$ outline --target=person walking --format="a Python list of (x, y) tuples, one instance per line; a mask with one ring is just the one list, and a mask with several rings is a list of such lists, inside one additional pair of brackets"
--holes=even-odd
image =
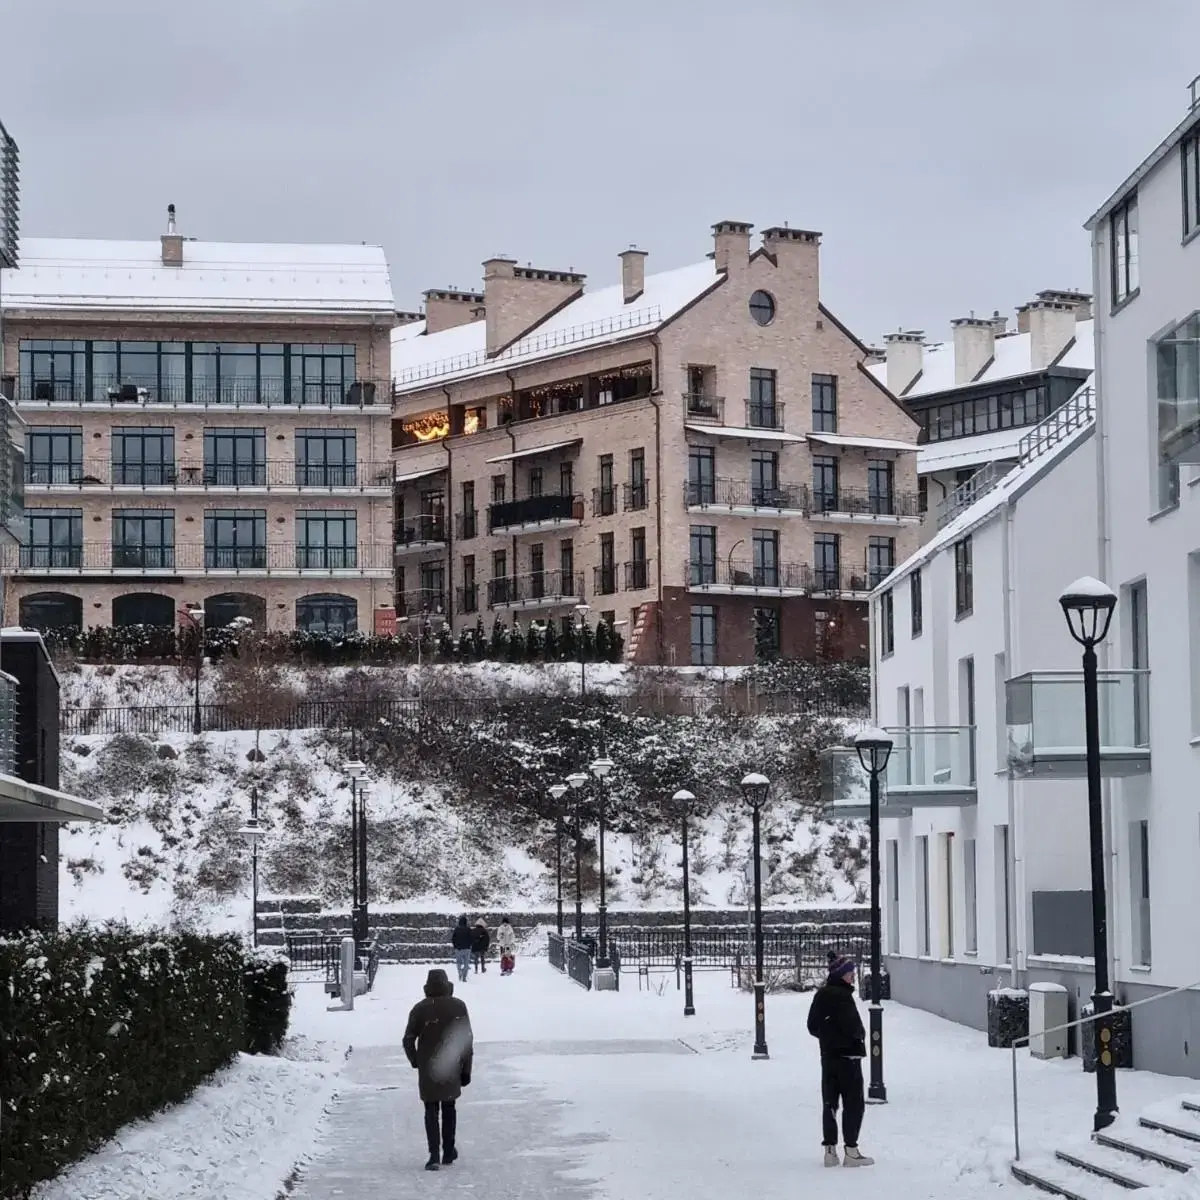
[(410, 1012), (402, 1045), (410, 1065), (418, 1071), (419, 1097), (424, 1104), (424, 1119), (429, 1155), (425, 1170), (436, 1171), (441, 1165), (449, 1166), (458, 1159), (456, 1102), (470, 1082), (473, 1063), (473, 1038), (468, 1011), (464, 1001), (453, 996), (453, 986), (442, 968), (429, 970), (424, 989), (424, 997)]
[(854, 996), (855, 962), (849, 958), (830, 953), (828, 980), (814, 995), (807, 1021), (808, 1032), (820, 1041), (824, 1166), (839, 1166), (837, 1113), (840, 1103), (844, 1157), (840, 1164), (845, 1167), (874, 1166), (874, 1160), (861, 1154), (858, 1148), (858, 1139), (865, 1111), (865, 1101), (862, 1062), (866, 1055), (865, 1032)]
[(475, 971), (486, 973), (486, 956), (491, 940), (489, 931), (484, 918), (479, 917), (472, 930), (472, 939), (471, 950)]
[(508, 918), (504, 916), (497, 932), (497, 943), (501, 957), (501, 976), (508, 976), (512, 974), (515, 967), (515, 959), (516, 941), (515, 932)]
[(459, 982), (466, 982), (469, 974), (472, 945), (472, 934), (467, 922), (467, 916), (461, 915), (452, 934), (451, 941)]

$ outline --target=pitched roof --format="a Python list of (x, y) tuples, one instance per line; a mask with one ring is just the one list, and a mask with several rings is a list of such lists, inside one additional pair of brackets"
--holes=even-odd
[(6, 309), (96, 309), (198, 311), (273, 311), (303, 313), (394, 313), (395, 308), (387, 262), (381, 246), (184, 241), (182, 267), (163, 266), (160, 241), (21, 238), (21, 268), (3, 271), (0, 301)]
[(580, 295), (497, 355), (487, 358), (485, 321), (477, 321), (432, 334), (408, 325), (392, 331), (392, 375), (398, 391), (413, 391), (437, 383), (491, 373), (515, 362), (528, 363), (571, 353), (586, 348), (650, 335), (710, 289), (722, 278), (711, 259), (698, 264), (646, 276), (642, 295), (627, 304), (620, 284)]

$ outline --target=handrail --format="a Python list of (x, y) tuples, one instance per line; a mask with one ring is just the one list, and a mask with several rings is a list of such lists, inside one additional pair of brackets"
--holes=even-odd
[(1090, 1024), (1101, 1018), (1120, 1012), (1125, 1012), (1184, 992), (1200, 989), (1200, 980), (1131, 1003), (1115, 1005), (1104, 1013), (1097, 1013), (1057, 1026), (1041, 1030), (1037, 1035), (1029, 1034), (1011, 1041), (1012, 1065), (1014, 1162), (1020, 1162), (1019, 1106), (1018, 1091), (1017, 1050), (1022, 1045), (1027, 1047), (1034, 1036), (1042, 1036), (1063, 1031), (1086, 1024)]

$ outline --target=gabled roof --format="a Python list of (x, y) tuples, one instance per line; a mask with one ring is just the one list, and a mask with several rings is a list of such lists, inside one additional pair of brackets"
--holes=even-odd
[(380, 246), (209, 242), (184, 239), (182, 267), (163, 266), (160, 241), (21, 238), (21, 268), (3, 271), (0, 300), (5, 309), (94, 309), (196, 311), (270, 311), (319, 314), (394, 314), (395, 308), (387, 262)]
[(646, 276), (643, 293), (627, 305), (620, 284), (580, 295), (497, 355), (487, 358), (485, 321), (476, 321), (433, 334), (424, 333), (424, 322), (414, 333), (414, 326), (404, 326), (392, 331), (392, 372), (397, 391), (415, 391), (435, 384), (492, 373), (519, 361), (523, 364), (572, 353), (587, 348), (651, 335), (723, 279), (710, 259), (698, 264)]

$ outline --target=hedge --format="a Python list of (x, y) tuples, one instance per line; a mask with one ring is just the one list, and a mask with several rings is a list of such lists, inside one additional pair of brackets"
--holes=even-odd
[(246, 950), (236, 937), (136, 932), (118, 925), (101, 929), (78, 927), (56, 932), (29, 932), (0, 940), (0, 1199), (17, 1200), (111, 1138), (124, 1126), (186, 1099), (201, 1083), (244, 1051), (277, 1048), (287, 1026), (286, 968)]

